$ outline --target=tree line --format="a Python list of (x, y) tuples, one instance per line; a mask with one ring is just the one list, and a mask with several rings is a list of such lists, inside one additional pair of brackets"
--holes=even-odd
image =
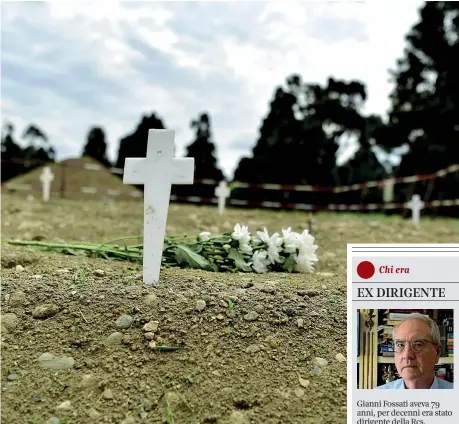
[[(342, 186), (391, 177), (429, 174), (459, 162), (459, 39), (459, 4), (452, 2), (426, 2), (420, 8), (418, 22), (410, 28), (405, 37), (406, 46), (394, 69), (389, 71), (393, 87), (390, 96), (390, 106), (387, 116), (365, 115), (362, 111), (368, 96), (365, 83), (357, 80), (347, 81), (330, 77), (325, 84), (310, 84), (301, 74), (292, 74), (286, 77), (285, 82), (274, 88), (272, 99), (262, 120), (250, 157), (241, 158), (235, 170), (234, 180), (252, 183), (303, 184), (319, 186)], [(112, 165), (106, 156), (107, 144), (104, 129), (99, 126), (91, 127), (81, 153), (92, 157), (106, 166), (124, 167), (125, 157), (145, 157), (148, 130), (167, 128), (164, 120), (156, 111), (142, 117), (133, 131), (120, 140), (117, 159)], [(186, 150), (186, 156), (195, 158), (195, 179), (222, 180), (224, 176), (215, 156), (215, 144), (210, 113), (203, 111), (189, 123), (195, 134)], [(238, 187), (233, 194), (239, 199), (266, 200), (320, 204), (381, 202), (381, 190), (377, 188), (338, 194), (324, 192), (308, 193), (305, 201), (305, 193), (276, 191), (247, 190)], [(49, 142), (43, 130), (32, 123), (23, 134), (32, 141), (24, 150), (15, 142), (13, 125), (8, 124), (2, 138), (2, 159), (25, 159), (54, 160), (56, 151)], [(395, 185), (395, 201), (404, 202), (414, 193), (429, 194), (427, 200), (456, 198), (459, 191), (459, 175), (457, 173), (431, 181)], [(173, 186), (173, 194), (213, 197), (213, 186)], [(406, 150), (397, 166), (381, 162), (375, 153), (376, 148), (389, 154), (402, 148)], [(356, 152), (345, 164), (337, 165), (337, 156), (348, 140), (355, 140), (358, 145)], [(30, 164), (6, 166), (2, 165), (2, 182), (37, 165)]]

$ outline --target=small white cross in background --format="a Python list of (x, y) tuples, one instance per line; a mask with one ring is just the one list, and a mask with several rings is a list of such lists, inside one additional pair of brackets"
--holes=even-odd
[(420, 212), (421, 210), (424, 206), (424, 202), (420, 200), (420, 195), (416, 194), (414, 194), (411, 199), (407, 204), (408, 208), (410, 208), (412, 212), (412, 219), (414, 224), (418, 226), (419, 224), (420, 216)]
[(126, 158), (124, 167), (123, 184), (144, 184), (144, 229), (143, 252), (143, 281), (147, 284), (152, 284), (158, 281), (159, 277), (171, 189), (171, 184), (194, 184), (194, 158), (174, 158), (174, 141), (175, 131), (149, 129), (146, 158)]
[(49, 166), (45, 166), (39, 178), (42, 183), (42, 193), (43, 201), (47, 202), (48, 200), (49, 202), (50, 194), (51, 182), (53, 181), (54, 177), (50, 167)]
[(230, 195), (230, 191), (228, 187), (227, 186), (227, 182), (225, 181), (221, 181), (218, 186), (215, 190), (215, 194), (218, 198), (218, 210), (221, 215), (225, 214), (224, 213), (225, 206), (226, 200)]

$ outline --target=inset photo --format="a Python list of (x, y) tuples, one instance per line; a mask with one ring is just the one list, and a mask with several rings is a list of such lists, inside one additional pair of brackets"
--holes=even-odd
[(357, 389), (454, 389), (454, 321), (452, 309), (357, 309)]

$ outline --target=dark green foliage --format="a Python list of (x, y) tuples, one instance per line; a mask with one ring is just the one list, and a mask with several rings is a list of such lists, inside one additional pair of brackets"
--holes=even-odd
[[(396, 171), (396, 176), (402, 176), (431, 173), (459, 162), (459, 4), (452, 2), (427, 2), (421, 7), (419, 20), (406, 35), (406, 47), (403, 55), (397, 62), (397, 67), (392, 73), (395, 86), (391, 94), (391, 106), (387, 131), (387, 136), (382, 142), (388, 147), (406, 145), (408, 151), (402, 158), (400, 165)], [(457, 173), (429, 182), (422, 182), (401, 186), (397, 193), (397, 197), (401, 202), (415, 192), (423, 195), (424, 200), (456, 198), (459, 191), (459, 175)], [(442, 213), (454, 213), (454, 207)]]
[[(378, 175), (386, 175), (384, 168), (379, 162), (371, 149), (374, 134), (382, 125), (382, 119), (376, 116), (364, 117), (360, 111), (367, 96), (365, 86), (356, 80), (347, 82), (330, 78), (325, 86), (303, 83), (300, 76), (293, 75), (286, 79), (286, 87), (277, 88), (267, 116), (261, 125), (259, 138), (253, 149), (253, 158), (242, 158), (235, 173), (235, 180), (253, 183), (305, 184), (319, 186), (331, 186), (356, 183), (358, 179), (368, 180)], [(295, 193), (257, 191), (251, 188), (250, 192), (246, 189), (236, 189), (234, 195), (240, 198), (245, 198), (295, 203), (328, 204), (333, 200), (331, 194), (326, 192), (318, 193), (299, 192)], [(353, 163), (349, 162), (342, 167), (336, 167), (338, 152), (343, 143), (350, 137), (356, 139), (371, 161), (371, 166), (361, 170), (359, 174), (351, 172), (349, 168), (355, 166), (355, 160), (363, 157), (357, 154)]]
[(105, 133), (103, 128), (95, 126), (90, 129), (87, 136), (87, 141), (83, 149), (82, 156), (87, 156), (91, 157), (99, 162), (106, 167), (110, 167), (111, 164), (107, 157), (107, 144), (105, 138)]
[(29, 143), (23, 148), (15, 139), (13, 124), (7, 122), (2, 135), (1, 148), (2, 163), (1, 172), (1, 181), (4, 182), (12, 178), (30, 171), (49, 162), (55, 162), (56, 151), (54, 147), (49, 143), (47, 135), (35, 124), (31, 124), (24, 130), (22, 139)]
[[(194, 177), (195, 181), (206, 179), (221, 182), (224, 178), (223, 172), (217, 167), (217, 160), (215, 156), (215, 145), (213, 141), (212, 128), (210, 115), (205, 112), (199, 115), (198, 119), (191, 121), (190, 126), (195, 132), (195, 138), (187, 147), (185, 156), (194, 158), (195, 164), (195, 170)], [(172, 193), (179, 196), (198, 196), (204, 198), (210, 198), (214, 197), (214, 187), (211, 185), (196, 184), (192, 185), (172, 186)]]
[(145, 157), (146, 155), (148, 138), (148, 133), (150, 129), (165, 129), (162, 119), (158, 117), (154, 112), (149, 116), (143, 116), (135, 131), (121, 139), (120, 142), (118, 156), (116, 163), (116, 168), (124, 168), (124, 162), (127, 157)]
[(187, 148), (186, 156), (195, 158), (195, 179), (211, 179), (217, 181), (224, 179), (223, 173), (217, 166), (217, 160), (215, 157), (215, 145), (212, 140), (211, 119), (209, 113), (202, 113), (197, 120), (193, 120), (190, 125), (196, 132), (195, 139)]

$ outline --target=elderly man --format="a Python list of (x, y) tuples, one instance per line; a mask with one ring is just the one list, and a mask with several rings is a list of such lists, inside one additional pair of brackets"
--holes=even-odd
[(439, 328), (433, 320), (419, 313), (412, 313), (397, 326), (393, 331), (393, 338), (395, 357), (395, 363), (398, 373), (402, 378), (375, 388), (378, 389), (453, 389), (453, 384), (444, 380), (437, 378), (434, 373), (434, 368), (440, 357), (441, 348)]

